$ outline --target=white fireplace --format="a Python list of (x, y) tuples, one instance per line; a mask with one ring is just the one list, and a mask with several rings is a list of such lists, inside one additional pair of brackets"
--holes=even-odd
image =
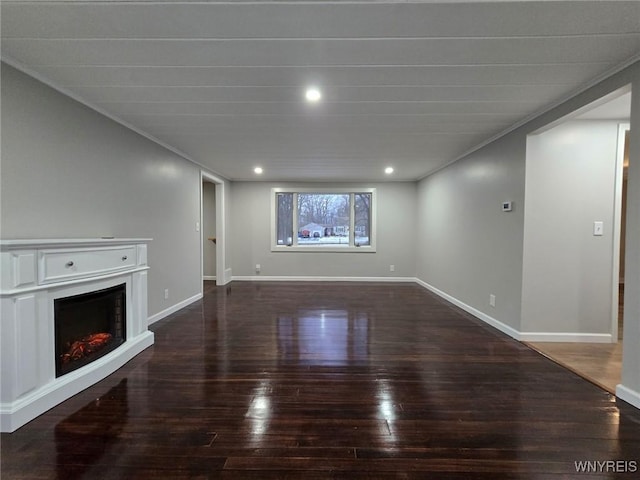
[[(0, 328), (0, 359), (1, 363), (0, 396), (0, 432), (11, 432), (53, 407), (106, 377), (154, 343), (154, 337), (147, 327), (147, 244), (151, 239), (102, 238), (98, 239), (59, 239), (5, 240), (0, 242), (0, 299), (1, 305)], [(121, 325), (112, 332), (101, 332), (89, 338), (80, 333), (70, 350), (64, 353), (66, 361), (82, 356), (80, 366), (64, 374), (55, 371), (60, 355), (60, 340), (56, 343), (55, 317), (58, 305), (70, 299), (91, 298), (99, 292), (107, 292), (118, 289), (122, 298), (118, 312)], [(92, 338), (109, 336), (120, 333), (119, 343), (106, 353), (97, 354), (101, 346)]]

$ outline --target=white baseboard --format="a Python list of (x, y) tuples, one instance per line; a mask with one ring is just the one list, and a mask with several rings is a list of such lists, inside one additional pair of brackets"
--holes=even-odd
[(524, 342), (556, 342), (579, 343), (612, 343), (613, 339), (611, 334), (578, 333), (566, 332), (559, 333), (547, 332), (521, 332), (470, 306), (446, 293), (417, 278), (415, 282), (424, 287), (497, 329), (517, 340)]
[(203, 297), (202, 293), (199, 293), (178, 303), (168, 308), (149, 317), (148, 318), (148, 326), (164, 318), (189, 305), (194, 302), (199, 300)]
[(225, 285), (232, 281), (233, 277), (231, 268), (227, 268), (226, 270), (225, 268), (223, 282), (218, 282), (219, 285)]
[(520, 332), (520, 340), (526, 342), (552, 342), (559, 343), (563, 342), (570, 343), (612, 343), (612, 334), (606, 334), (574, 333), (568, 332), (564, 333), (542, 332)]
[(214, 275), (215, 276), (210, 276), (204, 275), (203, 278), (203, 280), (207, 281), (211, 281), (211, 280), (215, 281), (217, 277)]
[(478, 318), (493, 327), (515, 339), (520, 341), (520, 332), (490, 316), (468, 305), (454, 297), (417, 278), (413, 280), (418, 284), (446, 300)]
[(284, 281), (307, 282), (388, 282), (411, 283), (415, 283), (415, 278), (411, 277), (349, 277), (327, 276), (265, 276), (257, 275), (255, 276), (234, 276), (232, 281), (266, 281), (273, 282)]
[(635, 391), (621, 384), (616, 385), (616, 396), (621, 399), (634, 406), (635, 407), (640, 409), (640, 392)]

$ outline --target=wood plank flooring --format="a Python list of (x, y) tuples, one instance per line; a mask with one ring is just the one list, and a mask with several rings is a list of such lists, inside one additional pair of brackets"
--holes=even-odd
[(223, 288), (206, 283), (204, 299), (151, 326), (157, 343), (108, 378), (53, 409), (12, 434), (1, 434), (1, 479), (426, 479), (492, 479), (637, 478), (638, 472), (595, 471), (589, 474), (576, 472), (575, 461), (626, 461), (627, 471), (640, 461), (640, 411), (438, 298), (415, 284), (235, 282)]

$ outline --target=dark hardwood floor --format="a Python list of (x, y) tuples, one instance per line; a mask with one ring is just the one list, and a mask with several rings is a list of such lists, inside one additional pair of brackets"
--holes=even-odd
[(1, 479), (331, 479), (491, 479), (638, 478), (638, 472), (613, 472), (610, 464), (593, 474), (577, 473), (576, 461), (620, 461), (615, 470), (640, 468), (640, 411), (486, 325), (414, 284), (326, 283), (233, 283), (225, 288), (206, 283), (204, 299), (152, 326), (157, 343), (116, 373), (12, 433), (1, 435)]

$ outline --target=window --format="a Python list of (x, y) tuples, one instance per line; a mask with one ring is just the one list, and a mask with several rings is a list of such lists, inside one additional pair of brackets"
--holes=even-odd
[(362, 251), (375, 252), (375, 189), (272, 189), (272, 251)]

